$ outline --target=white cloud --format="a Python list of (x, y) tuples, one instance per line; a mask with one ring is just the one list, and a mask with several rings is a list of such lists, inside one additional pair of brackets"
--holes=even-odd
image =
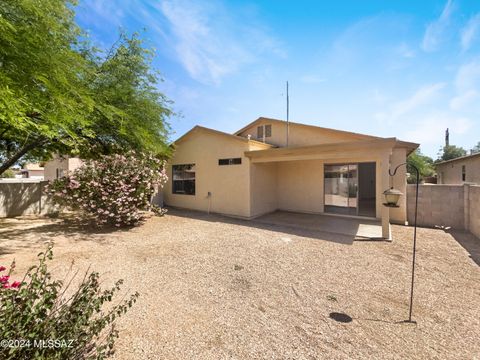
[(450, 102), (450, 107), (451, 109), (456, 111), (460, 111), (464, 110), (472, 104), (480, 102), (480, 92), (479, 92), (475, 90), (469, 90), (454, 96)]
[(462, 29), (461, 36), (461, 42), (462, 50), (464, 50), (465, 51), (469, 49), (471, 45), (478, 35), (478, 34), (480, 30), (480, 13), (477, 13), (477, 14), (472, 17), (471, 17), (466, 26)]
[(469, 90), (480, 86), (480, 60), (475, 60), (460, 66), (456, 76), (455, 83), (456, 88), (460, 91), (465, 90)]
[(123, 25), (125, 19), (133, 20), (138, 27), (146, 27), (149, 36), (164, 53), (178, 61), (192, 78), (200, 82), (208, 84), (219, 84), (224, 77), (235, 72), (246, 64), (258, 62), (264, 55), (283, 58), (287, 56), (283, 46), (260, 21), (256, 20), (255, 14), (238, 12), (224, 6), (222, 0), (201, 1), (197, 0), (157, 0), (148, 2), (133, 0), (123, 2), (84, 0), (79, 5), (83, 10), (80, 14), (84, 23), (100, 28), (104, 23), (113, 28), (118, 28)]
[(414, 58), (415, 56), (415, 51), (409, 46), (405, 43), (401, 43), (395, 50), (396, 53), (403, 58)]
[(388, 111), (380, 112), (375, 115), (376, 119), (382, 122), (392, 123), (398, 120), (405, 115), (415, 110), (417, 110), (421, 107), (428, 104), (437, 98), (441, 91), (445, 87), (446, 83), (436, 83), (420, 87), (414, 94), (407, 98), (392, 105)]
[(422, 49), (428, 52), (435, 51), (443, 40), (443, 38), (450, 23), (450, 18), (452, 13), (454, 9), (454, 5), (452, 0), (448, 0), (439, 18), (428, 25), (424, 34), (422, 45)]
[(157, 7), (168, 22), (168, 32), (165, 39), (175, 50), (178, 59), (193, 79), (205, 83), (212, 84), (219, 84), (223, 77), (236, 71), (243, 65), (254, 62), (264, 53), (274, 54), (276, 56), (286, 56), (277, 40), (267, 34), (265, 30), (253, 24), (233, 19), (231, 14), (219, 3), (214, 2), (204, 3), (184, 0), (182, 1), (163, 1)]
[[(456, 95), (450, 100), (450, 108), (458, 112), (461, 111), (465, 112), (469, 110), (476, 109), (479, 111), (477, 104), (480, 99), (480, 60), (474, 60), (459, 67), (454, 82), (456, 90)], [(475, 104), (474, 108), (470, 107)]]
[(446, 113), (432, 113), (426, 116), (417, 117), (416, 121), (410, 123), (411, 130), (407, 131), (404, 135), (410, 140), (424, 145), (435, 144), (440, 144), (444, 136), (445, 129), (448, 128), (451, 133), (458, 135), (464, 135), (472, 127), (473, 123), (469, 118), (463, 117), (456, 117)]

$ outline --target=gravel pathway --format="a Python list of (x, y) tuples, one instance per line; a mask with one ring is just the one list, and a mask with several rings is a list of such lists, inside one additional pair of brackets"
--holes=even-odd
[[(417, 275), (414, 315), (418, 325), (399, 323), (408, 317), (412, 227), (393, 226), (394, 242), (353, 241), (347, 236), (307, 231), (296, 228), (230, 219), (212, 215), (170, 210), (166, 216), (149, 218), (142, 226), (130, 230), (97, 232), (69, 221), (39, 218), (0, 220), (0, 265), (17, 259), (17, 273), (22, 273), (32, 262), (46, 240), (55, 239), (53, 270), (60, 276), (74, 259), (76, 268), (85, 269), (91, 264), (93, 269), (102, 273), (106, 286), (119, 278), (125, 278), (124, 291), (140, 291), (140, 299), (118, 324), (120, 338), (117, 342), (116, 359), (316, 359), (320, 358), (445, 359), (480, 359), (480, 241), (468, 234), (421, 228), (418, 233)], [(353, 319), (348, 323), (338, 322), (328, 316), (333, 312), (346, 314)]]

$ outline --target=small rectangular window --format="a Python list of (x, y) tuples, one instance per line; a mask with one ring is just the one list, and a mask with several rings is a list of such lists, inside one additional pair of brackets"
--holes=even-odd
[(466, 179), (466, 166), (464, 165), (462, 165), (462, 181), (464, 181), (465, 183)]
[(218, 161), (218, 165), (236, 165), (241, 164), (241, 158), (230, 158), (228, 159), (219, 159)]
[(56, 178), (59, 179), (64, 177), (64, 170), (60, 168), (56, 168)]
[(264, 131), (262, 130), (264, 130), (263, 125), (262, 126), (258, 126), (257, 129), (257, 138), (259, 139), (263, 138)]
[(271, 131), (272, 133), (271, 125), (265, 125), (265, 137), (271, 137)]
[(184, 164), (180, 165), (172, 165), (172, 193), (176, 194), (195, 195), (195, 164)]

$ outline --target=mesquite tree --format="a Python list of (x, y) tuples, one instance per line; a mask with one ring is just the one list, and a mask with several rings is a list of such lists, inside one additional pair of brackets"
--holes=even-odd
[(0, 174), (20, 160), (48, 158), (52, 153), (73, 154), (94, 158), (100, 155), (135, 150), (167, 155), (169, 150), (166, 141), (168, 130), (167, 118), (172, 114), (169, 100), (155, 88), (159, 80), (158, 73), (151, 69), (152, 52), (144, 47), (142, 41), (137, 34), (130, 35), (120, 34), (119, 39), (108, 51), (102, 52), (92, 46), (74, 20), (75, 0), (2, 0), (0, 8)]

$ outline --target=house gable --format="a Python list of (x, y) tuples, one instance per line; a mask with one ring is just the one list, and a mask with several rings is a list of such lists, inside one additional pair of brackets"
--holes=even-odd
[[(378, 137), (350, 132), (290, 122), (289, 125), (289, 147), (293, 147), (337, 143), (366, 140), (380, 139)], [(286, 147), (287, 127), (287, 122), (280, 120), (261, 117), (233, 134), (240, 137), (246, 138), (250, 135), (251, 139), (271, 144), (280, 147)], [(259, 131), (259, 127), (262, 129)]]

